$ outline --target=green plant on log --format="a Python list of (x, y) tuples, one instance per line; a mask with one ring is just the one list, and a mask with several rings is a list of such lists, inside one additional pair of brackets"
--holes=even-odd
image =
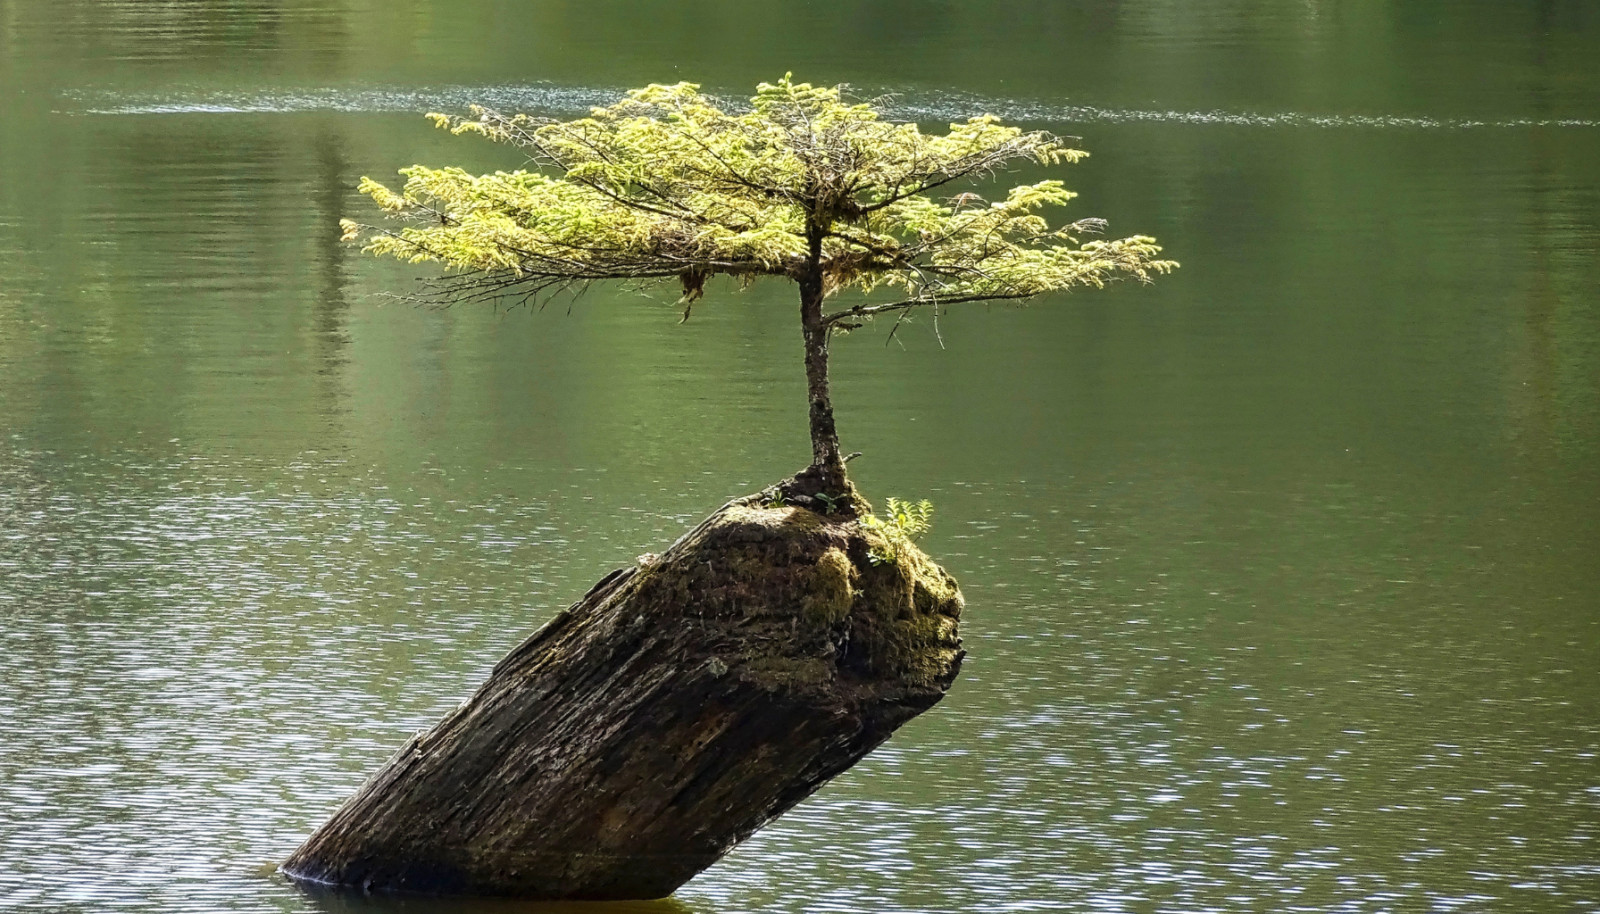
[[(423, 297), (449, 302), (494, 299), (532, 301), (597, 280), (676, 281), (685, 320), (715, 275), (746, 282), (773, 276), (798, 284), (814, 470), (829, 494), (849, 494), (828, 383), (829, 340), (870, 320), (982, 301), (1021, 300), (1129, 277), (1145, 282), (1176, 267), (1148, 235), (1096, 240), (1106, 223), (1093, 217), (1053, 226), (1041, 213), (1075, 197), (1056, 179), (993, 190), (986, 183), (1013, 163), (1076, 163), (1088, 154), (1046, 131), (1024, 131), (985, 114), (952, 124), (943, 134), (886, 119), (874, 104), (850, 102), (839, 87), (814, 86), (785, 78), (760, 85), (747, 106), (730, 107), (688, 83), (647, 86), (581, 118), (565, 121), (473, 108), (471, 118), (429, 115), (439, 127), (515, 146), (528, 157), (524, 168), (479, 175), (457, 168), (406, 167), (399, 191), (368, 178), (359, 187), (399, 223), (382, 228), (343, 221), (344, 238), (376, 254), (445, 265), (447, 272)], [(850, 299), (828, 311), (826, 301), (848, 295)]]
[(913, 503), (891, 497), (885, 500), (885, 516), (880, 517), (875, 514), (867, 514), (858, 519), (861, 525), (882, 535), (886, 545), (882, 548), (869, 549), (868, 558), (872, 565), (891, 564), (899, 560), (903, 547), (917, 540), (931, 528), (933, 505), (926, 499)]
[(838, 513), (850, 502), (846, 496), (838, 496), (830, 495), (824, 492), (820, 492), (815, 495), (816, 500), (821, 504), (823, 514), (830, 515)]

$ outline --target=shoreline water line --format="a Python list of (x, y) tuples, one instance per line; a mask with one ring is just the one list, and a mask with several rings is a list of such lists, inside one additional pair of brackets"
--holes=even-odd
[[(75, 106), (56, 110), (58, 114), (82, 116), (337, 113), (372, 114), (459, 110), (475, 104), (507, 110), (567, 117), (618, 100), (624, 89), (529, 84), (519, 85), (394, 88), (315, 88), (236, 92), (76, 90), (61, 95)], [(1151, 123), (1247, 127), (1312, 127), (1326, 129), (1401, 129), (1430, 130), (1600, 127), (1600, 119), (1574, 118), (1442, 118), (1418, 115), (1322, 114), (1295, 111), (1261, 113), (1241, 111), (1118, 108), (1036, 100), (999, 98), (959, 92), (899, 93), (891, 92), (861, 93), (883, 99), (882, 106), (895, 118), (920, 121), (962, 118), (977, 110), (1015, 121), (1041, 123)]]

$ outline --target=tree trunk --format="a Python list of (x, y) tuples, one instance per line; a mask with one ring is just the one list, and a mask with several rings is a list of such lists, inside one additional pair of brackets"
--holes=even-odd
[(957, 621), (963, 603), (954, 581), (912, 545), (850, 520), (794, 507), (772, 508), (754, 496), (728, 504), (660, 555), (611, 574), (500, 662), (478, 692), (437, 726), (412, 740), (283, 865), (295, 880), (379, 891), (585, 899), (636, 899), (663, 897), (880, 744), (902, 723), (939, 701), (961, 666)]
[(805, 365), (808, 388), (809, 424), (813, 450), (812, 464), (830, 485), (842, 487), (845, 475), (838, 435), (835, 424), (829, 386), (828, 367), (830, 328), (823, 323), (824, 281), (820, 263), (821, 251), (821, 232), (813, 229), (810, 233), (810, 269), (800, 278), (801, 320), (805, 349)]

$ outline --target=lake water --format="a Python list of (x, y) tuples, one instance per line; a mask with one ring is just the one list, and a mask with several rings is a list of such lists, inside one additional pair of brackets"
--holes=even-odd
[(369, 214), (353, 185), (416, 161), (508, 167), (505, 151), (431, 130), (419, 113), (481, 100), (567, 116), (645, 82), (692, 79), (733, 98), (784, 72), (890, 99), (899, 116), (936, 123), (986, 110), (1082, 139), (1093, 158), (1061, 174), (1113, 231), (1155, 233), (1184, 269), (1153, 286), (951, 313), (932, 325), (872, 326), (835, 346), (835, 400), (857, 480), (871, 497), (932, 498), (939, 513), (924, 546), (958, 577), (968, 598), (966, 671), (943, 704), (664, 903), (629, 910), (672, 912), (1586, 911), (1600, 908), (1600, 16), (1591, 2), (958, 2), (667, 3), (0, 0), (0, 910), (169, 912), (387, 911), (358, 899), (307, 897), (270, 870), (401, 742), (466, 696), (503, 653), (607, 571), (665, 543), (723, 500), (791, 473), (809, 456), (793, 289), (714, 287), (682, 326), (671, 294), (596, 288), (567, 310), (419, 309), (386, 299), (425, 270), (370, 260), (336, 243), (338, 218)]

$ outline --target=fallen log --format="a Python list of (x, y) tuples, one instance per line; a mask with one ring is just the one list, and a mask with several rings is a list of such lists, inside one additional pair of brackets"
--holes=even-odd
[(374, 891), (605, 900), (665, 897), (755, 831), (862, 758), (905, 722), (939, 701), (959, 671), (961, 596), (954, 580), (902, 536), (856, 519), (854, 493), (835, 516), (823, 512), (840, 503), (790, 494), (818, 511), (783, 503), (777, 488), (726, 505), (660, 555), (613, 572), (502, 660), (478, 692), (434, 728), (414, 738), (291, 856), (282, 871), (297, 881)]

